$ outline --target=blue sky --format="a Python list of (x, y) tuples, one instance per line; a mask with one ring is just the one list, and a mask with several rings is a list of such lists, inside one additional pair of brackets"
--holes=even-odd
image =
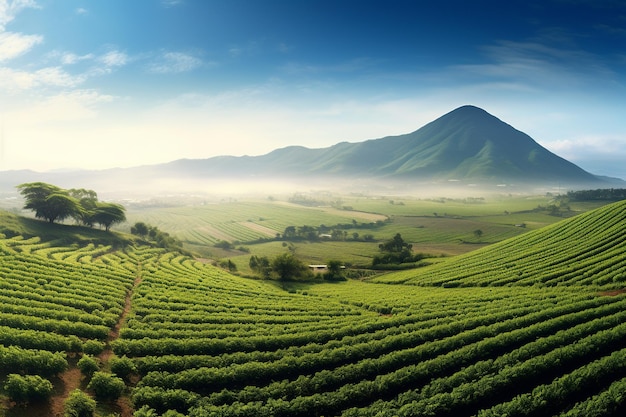
[(125, 167), (220, 155), (259, 155), (284, 146), (326, 147), (342, 141), (354, 142), (410, 132), (463, 104), (475, 104), (526, 133), (548, 149), (596, 174), (626, 177), (626, 4), (619, 0), (438, 1), (276, 0), (12, 0), (0, 0), (0, 170)]

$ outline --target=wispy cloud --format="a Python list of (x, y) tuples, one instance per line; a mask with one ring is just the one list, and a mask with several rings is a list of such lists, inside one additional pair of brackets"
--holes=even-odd
[(120, 67), (126, 65), (129, 59), (128, 55), (122, 52), (115, 50), (106, 53), (98, 58), (98, 60), (107, 67)]
[(587, 135), (582, 137), (552, 141), (549, 146), (559, 154), (569, 158), (574, 158), (578, 155), (583, 155), (588, 152), (592, 154), (609, 156), (617, 153), (622, 154), (626, 154), (626, 152), (623, 148), (623, 138), (612, 135)]
[(26, 8), (40, 8), (34, 0), (15, 0), (11, 1), (7, 0), (0, 0), (0, 31), (4, 30), (6, 24), (12, 21), (15, 17), (17, 13)]
[(0, 32), (0, 62), (12, 59), (25, 53), (30, 50), (33, 46), (42, 42), (44, 37), (37, 35), (25, 35), (18, 33), (4, 32)]
[(75, 12), (78, 15), (83, 15), (88, 14), (88, 10), (84, 8), (80, 7), (76, 9)]
[(56, 51), (52, 51), (45, 56), (48, 58), (59, 62), (63, 65), (73, 65), (83, 61), (89, 61), (94, 59), (95, 55), (91, 53), (82, 55), (78, 55), (74, 53), (70, 52)]
[(493, 80), (505, 81), (510, 80), (528, 85), (551, 89), (560, 88), (566, 88), (570, 89), (574, 86), (581, 86), (590, 81), (595, 83), (600, 79), (608, 81), (615, 78), (615, 72), (601, 59), (593, 54), (581, 49), (574, 48), (556, 47), (538, 42), (530, 42), (500, 41), (495, 44), (483, 47), (486, 57), (486, 62), (474, 64), (453, 66), (451, 69), (467, 76), (471, 75)]
[(188, 72), (193, 70), (203, 65), (203, 61), (187, 53), (177, 52), (164, 52), (158, 57), (157, 61), (150, 64), (148, 68), (150, 72), (162, 74), (168, 74)]
[(7, 68), (0, 68), (0, 89), (8, 91), (30, 90), (39, 87), (75, 87), (84, 82), (85, 77), (81, 75), (77, 76), (69, 74), (60, 67), (47, 67), (32, 72)]

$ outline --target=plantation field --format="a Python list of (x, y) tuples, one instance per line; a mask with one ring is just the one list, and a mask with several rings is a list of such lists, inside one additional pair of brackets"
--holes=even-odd
[(143, 221), (168, 232), (186, 242), (198, 244), (214, 244), (221, 240), (243, 242), (272, 238), (278, 234), (282, 234), (286, 227), (292, 225), (316, 225), (325, 224), (330, 225), (357, 222), (373, 223), (386, 220), (386, 216), (379, 214), (337, 209), (329, 206), (323, 207), (308, 207), (281, 201), (247, 201), (242, 202), (226, 202), (194, 206), (170, 207), (128, 212), (128, 224), (138, 221)]
[[(188, 249), (214, 260), (227, 259), (234, 263), (240, 273), (249, 274), (248, 262), (251, 255), (274, 257), (285, 250), (281, 236), (287, 227), (321, 226), (340, 230), (340, 238), (310, 240), (306, 239), (291, 240), (299, 256), (307, 263), (325, 263), (331, 259), (337, 259), (347, 265), (362, 266), (371, 264), (371, 260), (378, 252), (378, 244), (400, 232), (405, 240), (413, 245), (414, 251), (439, 256), (457, 255), (543, 227), (567, 217), (602, 205), (602, 202), (572, 204), (570, 210), (551, 212), (545, 208), (553, 203), (553, 196), (492, 196), (488, 198), (440, 199), (419, 199), (403, 197), (357, 196), (333, 196), (326, 193), (313, 194), (309, 197), (300, 196), (297, 204), (287, 197), (262, 200), (234, 200), (215, 202), (196, 201), (195, 205), (191, 204), (177, 206), (175, 202), (168, 203), (167, 207), (129, 208), (127, 225), (119, 230), (126, 231), (137, 221), (144, 221), (181, 239)], [(220, 241), (232, 242), (236, 248), (245, 247), (247, 251), (225, 250), (213, 246)], [(480, 229), (480, 238), (474, 233)]]
[[(140, 245), (138, 241), (113, 241), (109, 244), (75, 238), (74, 227), (60, 225), (54, 240), (17, 235), (0, 238), (0, 390), (10, 374), (37, 375), (54, 383), (51, 398), (17, 405), (7, 390), (0, 391), (0, 406), (5, 416), (59, 416), (70, 389), (77, 388), (97, 398), (97, 415), (148, 416), (171, 415), (206, 416), (496, 416), (508, 415), (607, 416), (625, 415), (626, 403), (626, 299), (623, 276), (626, 266), (626, 202), (619, 202), (529, 232), (425, 268), (384, 275), (373, 280), (350, 280), (338, 283), (258, 281), (237, 276), (181, 254)], [(96, 358), (100, 371), (126, 384), (120, 398), (101, 398), (91, 384), (92, 376), (79, 371), (72, 387), (67, 376), (84, 356)], [(18, 230), (20, 221), (14, 220), (11, 230)]]
[(626, 234), (623, 229), (626, 222), (626, 210), (623, 202), (605, 206), (595, 210), (528, 233), (515, 239), (504, 241), (482, 249), (455, 258), (445, 262), (415, 271), (392, 274), (380, 279), (389, 282), (401, 282), (419, 285), (476, 286), (513, 284), (518, 285), (535, 285), (560, 286), (577, 284), (614, 285), (620, 289), (626, 280)]

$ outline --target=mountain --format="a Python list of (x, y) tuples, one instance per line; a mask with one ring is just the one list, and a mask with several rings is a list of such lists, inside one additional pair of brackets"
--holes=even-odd
[(295, 146), (278, 149), (265, 155), (254, 157), (220, 157), (203, 160), (181, 160), (172, 162), (164, 167), (171, 172), (205, 175), (224, 175), (243, 177), (271, 177), (275, 175), (368, 178), (404, 180), (450, 180), (504, 182), (582, 184), (599, 185), (605, 181), (543, 148), (529, 136), (507, 124), (483, 110), (473, 106), (463, 106), (450, 112), (412, 133), (369, 140), (357, 143), (343, 142), (327, 148), (311, 149)]
[(164, 187), (169, 180), (172, 185), (182, 179), (190, 183), (198, 181), (242, 181), (288, 179), (292, 181), (328, 180), (354, 182), (394, 181), (401, 184), (424, 183), (444, 184), (452, 181), (456, 184), (506, 184), (577, 188), (606, 187), (626, 184), (621, 180), (595, 176), (544, 148), (527, 135), (478, 107), (467, 105), (453, 110), (412, 133), (375, 139), (354, 143), (342, 142), (327, 148), (311, 149), (299, 146), (288, 146), (260, 156), (222, 156), (205, 159), (183, 159), (164, 164), (112, 170), (37, 174), (29, 171), (0, 172), (0, 186), (11, 182), (11, 186), (39, 177), (41, 181), (51, 182), (61, 186), (97, 188), (95, 184), (123, 184), (127, 189), (144, 187), (148, 184)]

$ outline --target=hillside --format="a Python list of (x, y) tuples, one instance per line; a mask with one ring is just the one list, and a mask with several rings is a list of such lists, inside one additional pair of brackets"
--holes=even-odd
[(204, 160), (184, 160), (172, 162), (163, 168), (174, 172), (186, 172), (191, 175), (219, 175), (225, 173), (237, 176), (269, 177), (279, 175), (370, 178), (425, 181), (430, 180), (446, 181), (451, 180), (544, 184), (553, 183), (588, 185), (598, 185), (604, 181), (550, 152), (528, 136), (483, 110), (473, 106), (463, 106), (448, 113), (412, 133), (353, 143), (343, 142), (328, 148), (310, 149), (295, 146), (276, 150), (266, 155), (255, 157), (223, 157)]
[[(472, 254), (431, 269), (430, 280), (416, 283), (438, 287), (378, 284), (352, 280), (340, 283), (281, 283), (244, 279), (188, 257), (156, 248), (127, 246), (122, 250), (100, 244), (70, 244), (17, 235), (0, 239), (0, 380), (7, 381), (8, 374), (37, 375), (55, 386), (50, 398), (17, 405), (0, 384), (0, 414), (51, 417), (61, 414), (66, 396), (76, 387), (97, 399), (99, 417), (115, 413), (125, 417), (142, 408), (143, 415), (164, 415), (169, 409), (193, 417), (209, 415), (234, 416), (416, 416), (493, 416), (506, 415), (617, 416), (626, 412), (626, 295), (620, 294), (624, 244), (624, 201), (493, 246), (499, 248), (500, 258), (493, 251), (481, 250), (483, 263), (470, 268), (479, 272), (459, 279), (459, 267), (470, 269), (468, 260), (480, 260)], [(78, 358), (94, 361), (100, 378), (125, 383), (125, 390), (109, 397), (98, 394), (91, 375), (75, 365)], [(523, 270), (518, 286), (501, 286), (502, 271), (517, 267), (508, 263), (513, 252), (522, 266), (524, 244), (534, 270)], [(567, 256), (575, 267), (584, 268), (578, 280), (572, 272), (566, 286), (554, 287), (541, 271), (561, 267)], [(445, 282), (464, 284), (466, 288), (441, 288)]]
[(16, 215), (0, 209), (0, 237), (9, 238), (16, 236), (28, 239), (29, 238), (36, 237), (44, 241), (55, 241), (62, 242), (66, 244), (78, 244), (83, 245), (90, 244), (111, 245), (115, 247), (123, 247), (134, 243), (136, 239), (131, 235), (112, 232), (107, 232), (89, 227), (77, 226), (68, 227), (62, 224), (50, 224), (46, 222)]
[(552, 286), (607, 286), (622, 289), (626, 282), (626, 235), (623, 228), (626, 223), (626, 199), (579, 215), (531, 232), (515, 237), (421, 270), (389, 275), (379, 281), (431, 286), (500, 286), (504, 285), (525, 286), (531, 285)]

